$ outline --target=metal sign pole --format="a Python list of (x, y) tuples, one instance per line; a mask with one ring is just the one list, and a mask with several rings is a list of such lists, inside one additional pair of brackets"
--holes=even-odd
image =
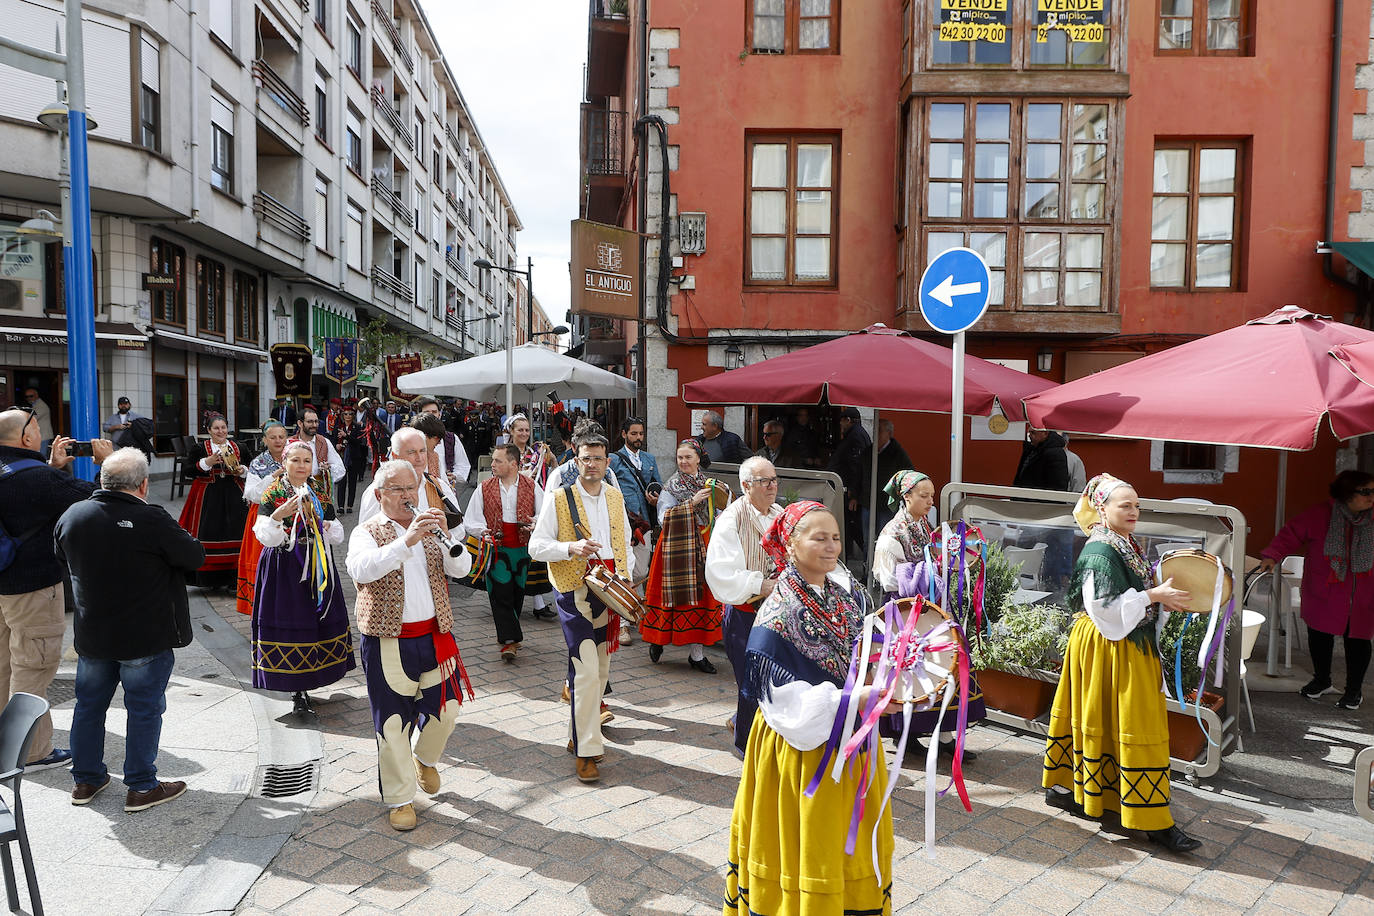
[[(80, 1), (66, 0), (66, 19), (68, 102), (68, 133), (71, 182), (71, 212), (62, 214), (71, 228), (71, 247), (64, 254), (65, 280), (68, 288), (75, 287), (75, 293), (69, 296), (77, 305), (67, 316), (72, 434), (79, 439), (94, 439), (100, 436), (98, 409), (99, 394), (95, 347), (92, 252), (84, 58)], [(94, 468), (92, 458), (76, 458), (74, 476), (91, 480)]]
[(965, 331), (959, 331), (954, 337), (952, 368), (951, 439), (951, 458), (950, 483), (962, 483), (962, 454), (963, 448), (962, 431), (964, 415), (964, 374), (965, 352)]

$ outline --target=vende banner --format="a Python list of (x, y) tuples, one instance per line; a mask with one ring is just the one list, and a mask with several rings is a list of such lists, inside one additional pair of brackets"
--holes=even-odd
[(635, 320), (639, 318), (641, 281), (639, 266), (639, 234), (620, 227), (583, 220), (573, 220), (571, 226), (572, 275), (571, 302), (572, 312), (576, 314), (595, 315)]
[(270, 358), (276, 383), (276, 395), (309, 395), (311, 390), (311, 382), (313, 354), (308, 346), (298, 343), (277, 343), (270, 347)]
[(404, 375), (417, 372), (423, 369), (420, 354), (404, 354), (386, 357), (386, 380), (388, 397), (408, 404), (416, 395), (404, 393), (398, 390), (397, 379)]
[(323, 340), (324, 350), (324, 376), (334, 382), (341, 385), (349, 384), (357, 378), (358, 370), (359, 340), (355, 338), (327, 338)]

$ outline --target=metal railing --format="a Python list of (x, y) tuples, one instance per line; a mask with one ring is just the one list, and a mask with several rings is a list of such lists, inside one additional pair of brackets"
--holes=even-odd
[(627, 113), (623, 111), (600, 109), (584, 105), (582, 112), (583, 119), (582, 132), (582, 159), (587, 175), (622, 176), (627, 173), (627, 163), (625, 159), (625, 132)]
[(445, 258), (447, 265), (466, 278), (466, 271), (463, 266), (461, 261), (451, 252), (447, 252)]
[(303, 100), (265, 60), (258, 58), (252, 62), (252, 73), (257, 83), (277, 105), (293, 117), (303, 125), (309, 125), (309, 111)]
[(411, 287), (378, 265), (373, 265), (371, 276), (374, 285), (380, 286), (390, 291), (395, 295), (413, 303), (414, 296)]
[(411, 211), (399, 193), (392, 189), (382, 177), (374, 175), (371, 180), (371, 184), (374, 194), (390, 207), (395, 214), (409, 218)]
[(462, 150), (458, 138), (451, 126), (446, 123), (445, 126), (445, 133), (448, 140), (455, 150)]
[(374, 86), (370, 92), (374, 107), (382, 114), (383, 118), (390, 126), (396, 139), (405, 145), (408, 150), (414, 150), (413, 139), (400, 113), (395, 110), (385, 93), (380, 87)]
[(445, 189), (445, 198), (449, 206), (453, 208), (456, 211), (461, 209), (459, 201), (456, 195), (453, 191)]
[(623, 0), (590, 0), (590, 14), (593, 19), (626, 19), (628, 15), (628, 4)]
[(389, 12), (385, 10), (379, 0), (372, 0), (372, 9), (387, 35), (398, 57), (405, 65), (408, 70), (413, 70), (413, 59), (404, 44), (397, 28)]
[(260, 191), (254, 193), (252, 200), (253, 212), (259, 220), (287, 233), (294, 235), (304, 241), (309, 241), (311, 234), (310, 226), (303, 216), (297, 213), (266, 193)]
[(470, 231), (473, 227), (472, 210), (461, 202), (458, 209), (460, 218)]

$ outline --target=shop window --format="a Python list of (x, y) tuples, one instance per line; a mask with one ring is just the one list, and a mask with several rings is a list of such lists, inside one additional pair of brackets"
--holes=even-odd
[(748, 44), (754, 54), (838, 53), (839, 0), (750, 0), (752, 9), (748, 21)]
[(223, 264), (205, 257), (198, 257), (196, 261), (198, 320), (198, 331), (222, 336), (225, 332), (226, 296), (225, 269)]
[(256, 344), (259, 340), (259, 314), (256, 277), (242, 271), (235, 271), (233, 277), (233, 287), (235, 326), (235, 334), (238, 339)]
[(201, 376), (198, 380), (198, 412), (196, 418), (198, 425), (198, 432), (208, 431), (208, 418), (213, 414), (224, 416), (232, 431), (233, 428), (225, 396), (225, 382), (221, 379), (209, 379)]
[[(66, 310), (65, 295), (65, 266), (60, 242), (43, 244), (44, 312), (64, 314)], [(100, 301), (99, 292), (99, 261), (93, 248), (91, 259), (92, 267), (92, 311), (98, 314)], [(25, 272), (21, 269), (13, 273), (6, 271), (6, 277), (23, 282)]]
[(150, 270), (155, 275), (174, 278), (175, 284), (173, 289), (155, 288), (149, 292), (153, 319), (158, 322), (186, 326), (186, 298), (185, 253), (184, 248), (153, 236), (150, 249)]
[(1150, 270), (1152, 287), (1191, 290), (1239, 289), (1239, 244), (1242, 206), (1243, 166), (1243, 145), (1234, 141), (1173, 141), (1156, 143), (1154, 159)]
[(159, 454), (171, 454), (173, 450), (172, 439), (186, 434), (187, 383), (184, 377), (158, 374), (154, 376), (154, 402), (153, 409), (155, 448)]
[(748, 284), (778, 286), (832, 286), (836, 283), (839, 138), (833, 135), (758, 135), (748, 140), (749, 195), (746, 201), (746, 222), (749, 227), (746, 278)]
[(234, 412), (237, 429), (254, 429), (259, 428), (259, 389), (257, 384), (237, 382), (234, 387)]
[(1238, 56), (1251, 54), (1249, 38), (1252, 32), (1252, 0), (1158, 0), (1158, 26), (1156, 50), (1161, 55)]

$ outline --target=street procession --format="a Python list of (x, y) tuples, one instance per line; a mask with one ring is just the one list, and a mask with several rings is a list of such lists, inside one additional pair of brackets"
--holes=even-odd
[(1374, 708), (1362, 704), (1374, 648), (1374, 168), (1374, 122), (1362, 94), (1374, 81), (1374, 1), (750, 0), (723, 17), (683, 0), (519, 0), (484, 7), (419, 0), (150, 0), (141, 4), (0, 0), (5, 158), (0, 165), (0, 838), (8, 909), (28, 913), (486, 913), (805, 916), (965, 913), (1374, 914)]

